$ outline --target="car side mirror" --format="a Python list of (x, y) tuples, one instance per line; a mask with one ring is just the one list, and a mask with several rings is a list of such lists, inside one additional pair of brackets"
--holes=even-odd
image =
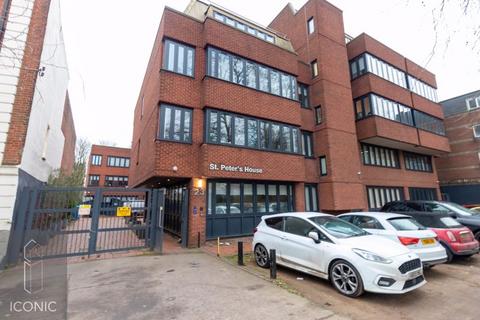
[(314, 231), (312, 231), (308, 233), (308, 237), (312, 239), (315, 243), (319, 243), (322, 241), (320, 241), (318, 233)]

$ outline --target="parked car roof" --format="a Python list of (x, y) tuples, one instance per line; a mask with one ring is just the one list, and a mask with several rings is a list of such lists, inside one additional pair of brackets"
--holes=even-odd
[(409, 217), (408, 214), (402, 214), (387, 212), (382, 212), (378, 211), (380, 212), (356, 212), (346, 213), (339, 216), (354, 215), (368, 216), (371, 217), (385, 219), (396, 218)]
[(286, 213), (281, 213), (269, 215), (266, 215), (262, 216), (262, 219), (265, 219), (275, 217), (292, 216), (296, 217), (295, 216), (303, 218), (308, 218), (318, 216), (332, 216), (334, 215), (324, 213), (314, 212), (284, 212)]

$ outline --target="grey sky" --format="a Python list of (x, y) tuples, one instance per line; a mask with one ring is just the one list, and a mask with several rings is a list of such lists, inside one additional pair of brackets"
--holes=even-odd
[[(133, 2), (125, 0), (62, 0), (62, 20), (70, 74), (70, 96), (76, 124), (77, 136), (87, 138), (93, 143), (105, 140), (116, 142), (118, 146), (130, 147), (133, 122), (133, 112), (163, 9), (165, 5), (183, 11), (189, 0), (137, 0)], [(345, 31), (354, 37), (364, 31), (419, 64), (425, 66), (435, 43), (432, 19), (432, 7), (440, 1), (378, 0), (331, 0), (330, 2), (344, 11)], [(473, 19), (465, 18), (457, 7), (447, 7), (449, 18), (442, 24), (436, 54), (426, 67), (437, 75), (439, 99), (445, 99), (471, 91), (479, 89), (480, 79), (480, 58), (466, 43)], [(216, 3), (266, 26), (289, 1), (285, 0), (217, 0)], [(307, 0), (292, 0), (293, 7), (300, 8)], [(449, 44), (445, 49), (448, 34), (452, 35)]]

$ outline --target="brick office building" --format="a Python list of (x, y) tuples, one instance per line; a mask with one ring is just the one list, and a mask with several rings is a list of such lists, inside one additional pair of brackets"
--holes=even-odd
[(442, 108), (436, 103), (435, 76), (368, 36), (363, 34), (346, 44), (341, 10), (322, 0), (309, 0), (298, 12), (288, 4), (266, 28), (216, 5), (193, 0), (183, 13), (166, 7), (163, 15), (135, 110), (130, 186), (166, 187), (166, 214), (177, 211), (183, 202), (188, 210), (188, 243), (192, 245), (207, 238), (250, 234), (262, 214), (294, 210), (322, 211), (335, 213), (353, 210), (377, 209), (386, 201), (405, 198), (436, 198), (439, 194), (437, 176), (432, 157), (449, 151), (448, 141), (444, 136)]
[(445, 195), (446, 199), (465, 205), (480, 205), (480, 90), (462, 95), (441, 102), (444, 111), (446, 132), (451, 146), (451, 153), (437, 159), (438, 174), (442, 191)]
[(127, 187), (129, 182), (130, 152), (130, 148), (123, 148), (100, 145), (92, 145), (89, 158), (85, 184), (86, 187)]

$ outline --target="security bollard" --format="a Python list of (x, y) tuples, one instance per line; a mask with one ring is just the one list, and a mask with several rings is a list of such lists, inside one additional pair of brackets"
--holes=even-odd
[(238, 264), (239, 266), (243, 266), (244, 265), (243, 252), (243, 241), (238, 241), (238, 245), (237, 256)]
[(274, 249), (270, 249), (270, 277), (271, 279), (275, 279), (277, 278), (277, 274), (276, 255), (276, 250)]

